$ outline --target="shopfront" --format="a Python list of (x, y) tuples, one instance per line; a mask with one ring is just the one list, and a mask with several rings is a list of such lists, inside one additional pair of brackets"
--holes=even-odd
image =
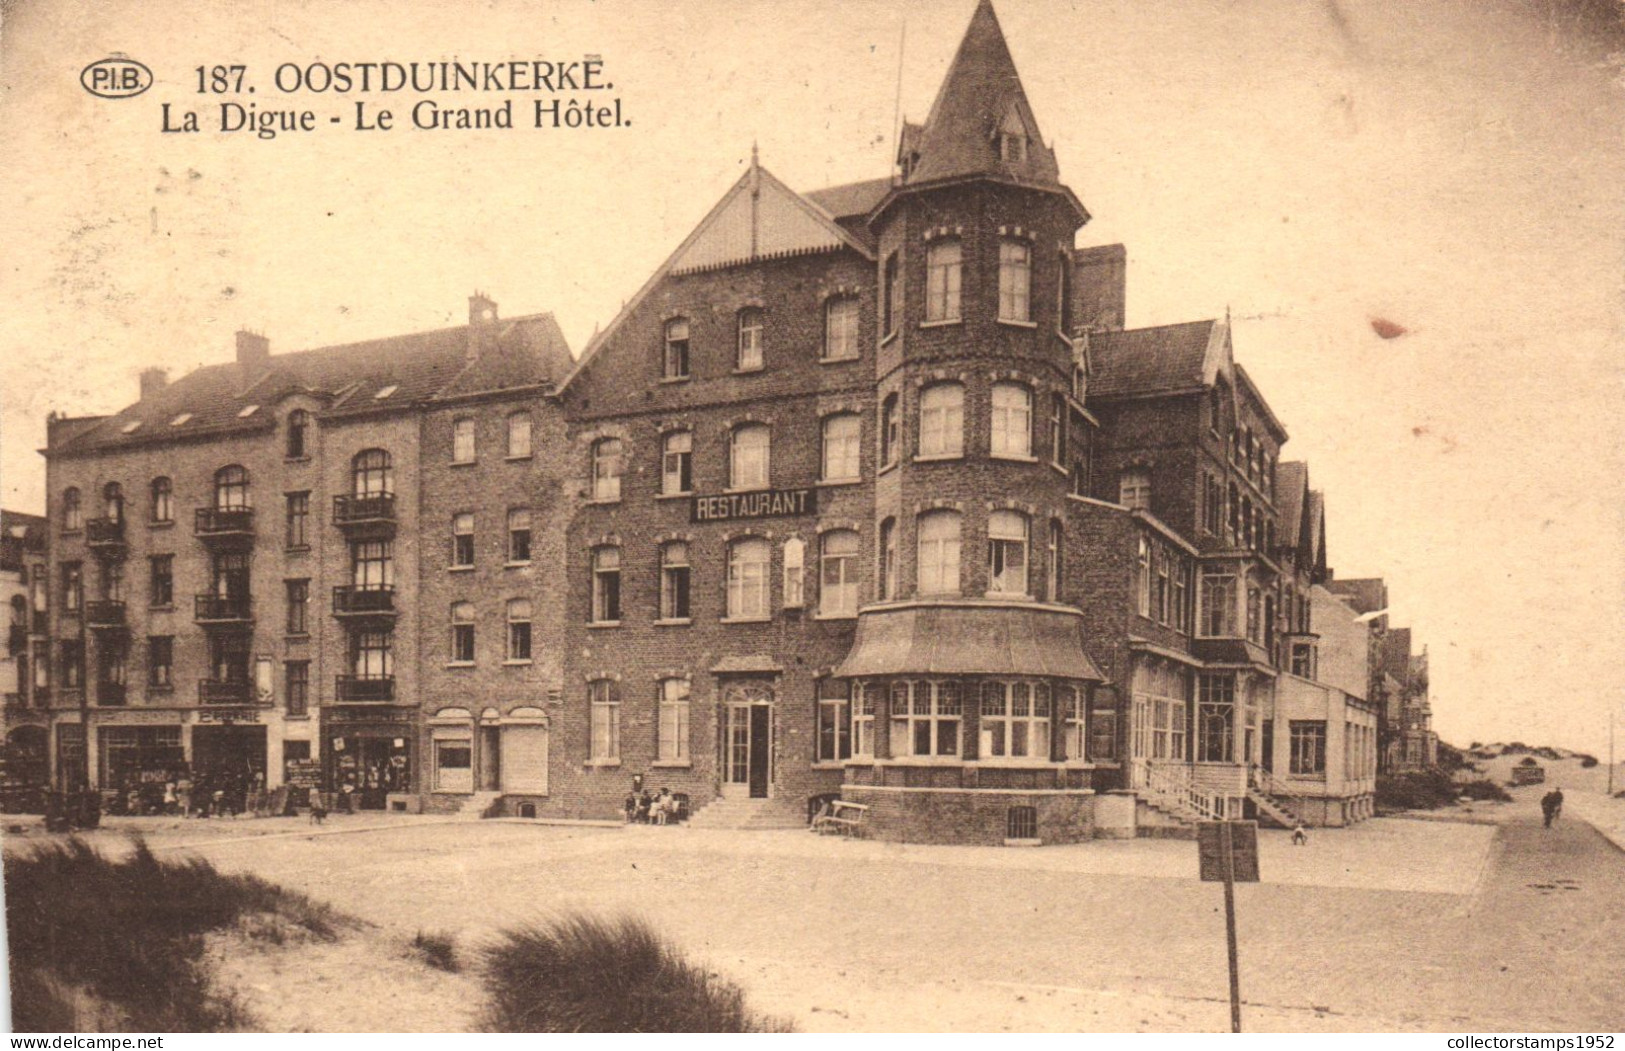
[(409, 793), (413, 791), (414, 763), (412, 712), (406, 709), (384, 711), (337, 707), (326, 710), (323, 731), (323, 779), (328, 790), (351, 799), (354, 808), (382, 810), (387, 808), (390, 793)]

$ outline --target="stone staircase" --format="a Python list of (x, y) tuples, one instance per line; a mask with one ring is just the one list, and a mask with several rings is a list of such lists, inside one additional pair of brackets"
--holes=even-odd
[(798, 806), (794, 809), (777, 800), (741, 798), (719, 798), (694, 812), (687, 823), (689, 827), (699, 829), (724, 829), (753, 831), (803, 829), (807, 828), (807, 823)]
[(492, 814), (503, 793), (495, 791), (485, 791), (475, 793), (465, 799), (455, 816), (458, 820), (478, 820)]
[(1251, 771), (1246, 795), (1253, 802), (1261, 817), (1266, 817), (1272, 822), (1282, 828), (1291, 829), (1302, 823), (1298, 815), (1276, 798), (1272, 791), (1273, 783), (1269, 775), (1260, 770)]

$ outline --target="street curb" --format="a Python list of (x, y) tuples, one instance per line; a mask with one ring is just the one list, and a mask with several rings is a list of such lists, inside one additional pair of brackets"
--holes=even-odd
[(1588, 807), (1584, 804), (1580, 807), (1574, 807), (1572, 794), (1568, 801), (1568, 808), (1573, 816), (1584, 822), (1616, 849), (1625, 854), (1625, 830), (1616, 830), (1604, 827), (1598, 823), (1594, 816), (1584, 812)]

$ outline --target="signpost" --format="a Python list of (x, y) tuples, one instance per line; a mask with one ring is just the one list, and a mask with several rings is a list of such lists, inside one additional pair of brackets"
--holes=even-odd
[(1257, 823), (1253, 821), (1209, 821), (1198, 823), (1198, 843), (1201, 880), (1223, 882), (1224, 893), (1232, 1032), (1241, 1033), (1239, 978), (1234, 896), (1234, 882), (1259, 882), (1257, 838)]

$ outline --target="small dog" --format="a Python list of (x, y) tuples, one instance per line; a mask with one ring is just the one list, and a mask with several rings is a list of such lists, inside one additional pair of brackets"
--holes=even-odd
[(1307, 842), (1307, 833), (1303, 825), (1300, 823), (1292, 830), (1292, 842), (1294, 846), (1304, 846)]

